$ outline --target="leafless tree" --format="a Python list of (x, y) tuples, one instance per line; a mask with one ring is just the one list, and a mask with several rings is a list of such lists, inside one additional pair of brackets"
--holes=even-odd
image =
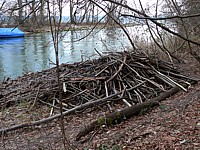
[[(166, 5), (165, 5), (168, 10), (168, 14), (169, 14), (172, 16), (176, 15), (180, 17), (178, 17), (170, 20), (172, 23), (176, 24), (177, 30), (180, 35), (184, 36), (188, 39), (192, 39), (199, 42), (198, 38), (200, 26), (199, 17), (200, 19), (200, 13), (199, 9), (197, 9), (200, 4), (198, 2), (191, 0), (181, 1), (177, 2), (176, 0), (166, 0)], [(199, 45), (197, 43), (197, 45), (193, 43), (193, 44), (187, 40), (185, 40), (187, 45), (186, 44), (186, 48), (191, 55), (198, 61), (200, 62), (200, 54), (198, 49)], [(179, 16), (185, 16), (184, 18)], [(183, 45), (184, 47), (184, 44)]]

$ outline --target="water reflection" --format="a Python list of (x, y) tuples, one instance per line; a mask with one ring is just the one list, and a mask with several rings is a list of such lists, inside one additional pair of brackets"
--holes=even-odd
[[(44, 69), (47, 69), (54, 66), (53, 63), (55, 63), (55, 56), (54, 51), (53, 44), (51, 40), (51, 33), (43, 33), (41, 34), (33, 34), (27, 35), (23, 38), (4, 39), (0, 39), (0, 80), (2, 80), (6, 77), (17, 78), (15, 77), (20, 76), (29, 71), (33, 72), (40, 71)], [(123, 34), (123, 32), (119, 29), (104, 29), (102, 30), (96, 30), (88, 36), (87, 36), (89, 31), (85, 30), (79, 31), (70, 31), (61, 35), (62, 38), (64, 34), (65, 35), (63, 39), (59, 44), (59, 55), (60, 63), (71, 63), (88, 59), (94, 58), (99, 56), (94, 49), (96, 49), (100, 52), (107, 51), (119, 51), (123, 50), (123, 47), (129, 45), (127, 38)], [(84, 37), (84, 35), (88, 37), (82, 40), (78, 40)]]
[(8, 45), (15, 44), (15, 45), (18, 44), (22, 44), (24, 42), (24, 38), (22, 37), (18, 37), (20, 38), (6, 38), (0, 39), (0, 46)]

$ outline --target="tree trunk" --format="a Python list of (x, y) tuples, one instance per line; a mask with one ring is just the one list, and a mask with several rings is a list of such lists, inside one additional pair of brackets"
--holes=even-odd
[(70, 22), (71, 24), (75, 24), (75, 22), (73, 14), (73, 9), (74, 5), (73, 4), (73, 0), (70, 0)]
[(42, 25), (44, 24), (44, 8), (45, 4), (44, 0), (40, 0), (40, 21), (39, 21), (41, 26)]
[(22, 0), (18, 0), (18, 8), (19, 6), (18, 17), (19, 15), (18, 22), (19, 24), (22, 23), (23, 19), (23, 9)]

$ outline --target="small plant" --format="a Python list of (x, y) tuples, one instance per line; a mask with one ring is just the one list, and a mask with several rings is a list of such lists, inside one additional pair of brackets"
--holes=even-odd
[(147, 106), (146, 108), (144, 108), (140, 111), (140, 115), (146, 115), (149, 109)]
[(112, 124), (113, 123), (113, 119), (109, 117), (105, 118), (101, 117), (98, 119), (98, 124), (101, 125)]
[(120, 150), (120, 147), (117, 145), (113, 145), (112, 147), (108, 146), (104, 145), (106, 144), (101, 144), (100, 146), (95, 149), (98, 150)]
[(100, 117), (98, 120), (98, 124), (101, 125), (105, 124), (105, 119)]
[(167, 106), (165, 105), (161, 105), (158, 107), (162, 110), (166, 110), (167, 108)]

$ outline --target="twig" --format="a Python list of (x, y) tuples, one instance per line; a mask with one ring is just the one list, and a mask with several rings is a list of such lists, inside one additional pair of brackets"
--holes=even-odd
[(123, 62), (120, 66), (119, 68), (111, 78), (107, 80), (107, 83), (114, 79), (117, 75), (122, 69), (126, 61), (126, 57), (127, 58), (125, 55)]
[[(108, 97), (109, 96), (108, 91), (107, 82), (105, 80), (105, 84), (103, 85), (105, 85), (106, 97)], [(108, 107), (111, 113), (112, 109), (112, 108), (109, 103), (107, 103), (107, 104)]]
[(32, 110), (37, 100), (40, 87), (39, 85), (38, 87), (37, 94), (36, 95), (33, 103), (30, 108), (30, 110)]
[(94, 49), (100, 57), (103, 57), (99, 51), (95, 48)]
[[(50, 116), (52, 116), (54, 110), (54, 106), (53, 108), (52, 106), (50, 113)], [(53, 105), (52, 103), (53, 107), (55, 104), (55, 99), (53, 99)]]

